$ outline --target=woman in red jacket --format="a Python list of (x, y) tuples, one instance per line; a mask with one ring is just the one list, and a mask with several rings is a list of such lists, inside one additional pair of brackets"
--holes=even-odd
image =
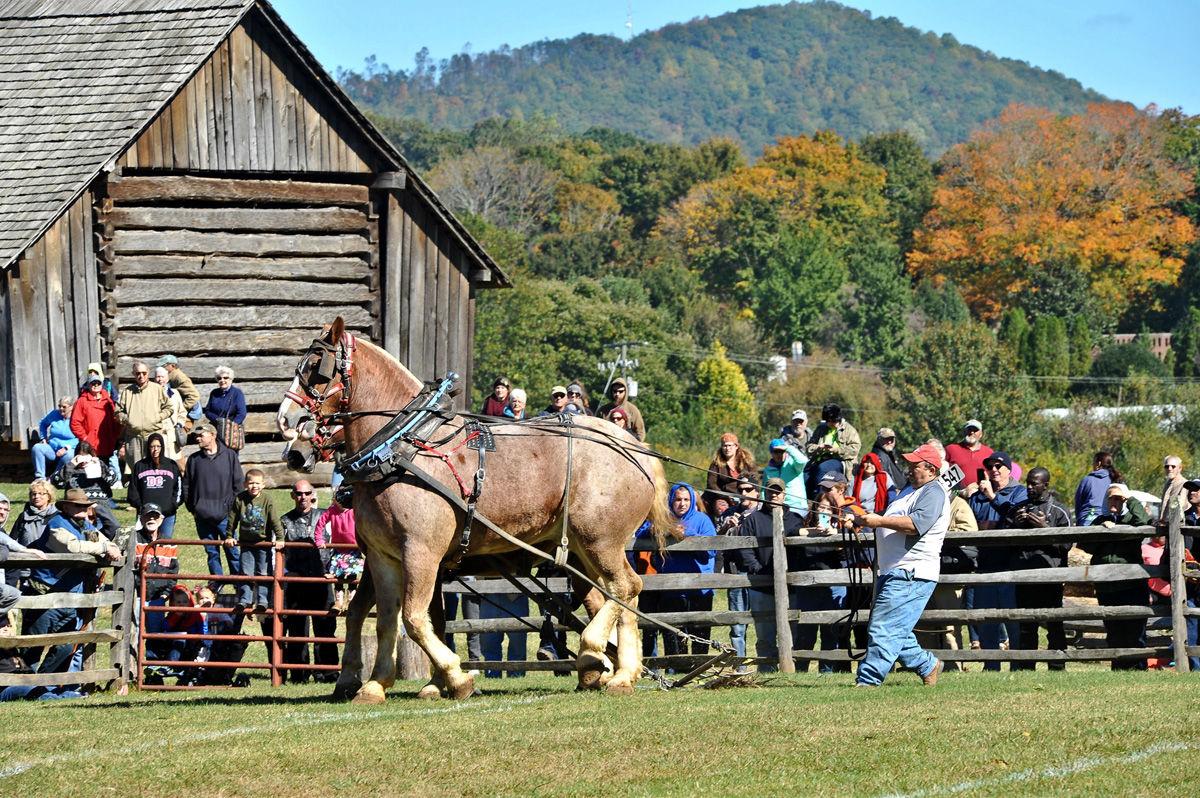
[(89, 442), (101, 460), (107, 460), (117, 446), (121, 427), (117, 419), (115, 403), (109, 393), (105, 391), (101, 377), (91, 376), (72, 411), (70, 427), (73, 434), (80, 440)]

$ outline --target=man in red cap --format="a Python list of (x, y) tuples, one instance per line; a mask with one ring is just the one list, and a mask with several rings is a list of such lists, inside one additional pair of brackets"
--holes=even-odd
[(857, 686), (879, 686), (898, 659), (905, 668), (917, 673), (927, 687), (935, 685), (944, 664), (918, 644), (913, 630), (937, 584), (940, 573), (940, 553), (950, 519), (950, 493), (939, 477), (944, 462), (941, 454), (933, 445), (925, 444), (904, 455), (913, 492), (894, 501), (882, 515), (872, 513), (854, 517), (859, 525), (874, 528), (879, 568), (875, 602), (868, 627), (869, 640), (866, 654), (857, 671)]

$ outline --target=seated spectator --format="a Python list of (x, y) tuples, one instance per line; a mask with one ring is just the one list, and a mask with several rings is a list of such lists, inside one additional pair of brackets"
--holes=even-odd
[[(669, 510), (677, 525), (669, 534), (676, 540), (694, 536), (715, 536), (715, 529), (711, 521), (704, 513), (691, 486), (685, 483), (675, 483), (669, 494)], [(713, 604), (713, 591), (710, 587), (684, 590), (669, 590), (661, 594), (659, 612), (710, 612)], [(668, 551), (659, 573), (709, 574), (714, 572), (715, 550), (697, 551)], [(664, 655), (688, 654), (687, 642), (670, 633), (664, 633)], [(681, 628), (703, 638), (709, 637), (710, 626), (683, 624)], [(691, 654), (702, 654), (708, 651), (708, 645), (692, 641)]]
[(74, 457), (52, 477), (51, 483), (59, 489), (82, 489), (93, 505), (93, 512), (100, 525), (100, 529), (109, 540), (115, 539), (119, 530), (119, 524), (113, 512), (112, 491), (117, 479), (109, 464), (98, 457), (87, 440), (81, 440)]
[(588, 396), (582, 385), (577, 382), (572, 382), (566, 387), (567, 401), (564, 410), (567, 414), (591, 416), (592, 413)]
[[(747, 592), (747, 604), (753, 613), (756, 636), (756, 656), (770, 661), (758, 667), (759, 673), (777, 671), (778, 651), (774, 595), (770, 584), (750, 587)], [(755, 548), (737, 550), (739, 565), (742, 572), (752, 576), (773, 576), (772, 510), (770, 504), (760, 504), (759, 508), (742, 520), (742, 534), (757, 537), (760, 544)], [(780, 502), (785, 493), (786, 486), (781, 479), (773, 478), (767, 482), (765, 497), (767, 502)], [(795, 513), (783, 512), (784, 536), (793, 536), (802, 533), (802, 518)], [(805, 570), (800, 561), (800, 546), (790, 546), (786, 550), (789, 570)]]
[(42, 440), (33, 446), (31, 452), (36, 479), (43, 479), (57, 471), (73, 456), (79, 440), (71, 430), (71, 417), (73, 405), (73, 399), (67, 395), (59, 399), (56, 409), (50, 411), (39, 423), (39, 433)]
[(493, 393), (486, 398), (480, 411), (482, 415), (497, 417), (503, 417), (508, 406), (511, 388), (511, 382), (505, 377), (501, 376), (497, 378), (493, 384)]
[(762, 477), (767, 480), (780, 479), (786, 486), (786, 503), (790, 512), (803, 516), (807, 514), (808, 506), (804, 474), (807, 458), (802, 451), (778, 438), (770, 442), (770, 459), (764, 467)]
[[(1038, 467), (1030, 470), (1026, 476), (1027, 499), (1015, 508), (1011, 518), (1017, 528), (1072, 527), (1070, 512), (1056, 500), (1050, 488), (1050, 472), (1044, 468)], [(1045, 543), (1024, 546), (1017, 550), (1014, 565), (1018, 570), (1064, 567), (1071, 543)], [(1063, 584), (1053, 583), (1020, 583), (1015, 586), (1016, 607), (1024, 609), (1057, 608), (1063, 607)], [(1016, 649), (1037, 650), (1039, 642), (1040, 624), (1035, 621), (1020, 623)], [(1060, 621), (1050, 621), (1044, 624), (1047, 630), (1047, 647), (1051, 650), (1066, 650), (1066, 638), (1064, 624)], [(1035, 670), (1035, 662), (1012, 662), (1009, 670)], [(1064, 671), (1066, 664), (1059, 662), (1048, 664), (1050, 670)]]
[(792, 414), (790, 423), (781, 429), (779, 437), (804, 452), (811, 437), (811, 431), (807, 426), (807, 412), (802, 409), (796, 409)]
[(608, 393), (610, 401), (599, 408), (597, 415), (603, 418), (608, 418), (611, 413), (618, 408), (624, 411), (628, 422), (628, 430), (639, 440), (644, 442), (646, 435), (645, 424), (639, 409), (629, 400), (627, 382), (621, 378), (616, 378), (609, 385)]
[(540, 416), (557, 415), (566, 412), (567, 396), (567, 389), (563, 386), (555, 386), (551, 389), (550, 398), (550, 402), (546, 408), (538, 414)]
[(883, 468), (891, 478), (897, 492), (901, 491), (908, 486), (907, 468), (900, 461), (896, 453), (897, 438), (894, 429), (887, 427), (883, 427), (878, 430), (876, 441), (871, 451), (879, 460)]
[(732, 432), (726, 432), (721, 436), (719, 445), (708, 468), (704, 501), (710, 506), (718, 498), (717, 493), (736, 493), (739, 480), (743, 474), (755, 471), (756, 467), (753, 452), (741, 446), (737, 435)]
[[(215, 598), (209, 588), (201, 588), (196, 594), (207, 593), (202, 597), (196, 597), (183, 583), (172, 586), (168, 605), (179, 610), (166, 613), (164, 634), (181, 635), (174, 639), (156, 639), (146, 641), (147, 659), (168, 661), (182, 664), (208, 661), (211, 642), (199, 636), (209, 634), (206, 612), (182, 611), (186, 609), (213, 606)], [(195, 669), (173, 669), (163, 666), (153, 666), (148, 673), (148, 683), (160, 683), (164, 676), (177, 676), (180, 684), (185, 684), (196, 677)]]
[[(0, 565), (11, 554), (15, 553), (28, 555), (41, 559), (45, 557), (44, 552), (27, 547), (6, 533), (3, 528), (8, 519), (11, 509), (11, 504), (6, 494), (0, 493)], [(21, 593), (17, 587), (8, 583), (4, 569), (0, 567), (0, 629), (8, 629), (8, 614), (15, 606), (20, 597)]]
[[(48, 520), (58, 512), (55, 504), (57, 497), (55, 487), (46, 479), (32, 481), (28, 490), (28, 501), (21, 513), (13, 523), (11, 535), (21, 546), (32, 547), (43, 537)], [(6, 574), (7, 585), (20, 588), (31, 573), (28, 568), (9, 569)]]
[[(32, 547), (48, 553), (94, 554), (116, 562), (121, 556), (121, 551), (112, 542), (105, 540), (89, 519), (89, 512), (95, 504), (81, 488), (70, 488), (56, 506), (59, 512), (49, 519), (44, 535)], [(26, 595), (43, 595), (49, 593), (83, 593), (89, 584), (94, 585), (96, 570), (80, 567), (57, 568), (49, 565), (32, 569), (25, 591)], [(75, 608), (24, 610), (22, 635), (74, 632), (78, 629), (79, 619)], [(65, 671), (71, 661), (74, 645), (60, 644), (47, 649), (43, 660), (41, 649), (28, 649), (22, 657), (41, 673)]]
[(179, 467), (175, 461), (165, 456), (164, 435), (154, 432), (147, 439), (147, 456), (135, 464), (130, 476), (127, 498), (129, 505), (140, 513), (142, 507), (149, 503), (157, 507), (163, 516), (159, 537), (170, 540), (173, 536), (177, 511), (182, 501), (183, 478)]
[(163, 437), (164, 449), (164, 457), (174, 460), (179, 457), (182, 442), (186, 439), (186, 430), (185, 426), (189, 421), (183, 401), (182, 395), (170, 385), (167, 369), (161, 366), (154, 369), (154, 379), (162, 388), (171, 404), (173, 415), (164, 421), (161, 433)]
[(882, 514), (896, 495), (896, 486), (889, 472), (884, 469), (879, 457), (874, 451), (865, 455), (856, 472), (852, 494), (861, 506), (874, 513)]
[[(147, 502), (141, 506), (135, 547), (136, 555), (135, 568), (146, 575), (146, 591), (142, 599), (148, 606), (155, 607), (165, 606), (176, 581), (175, 576), (179, 573), (178, 548), (163, 540), (160, 534), (164, 517), (157, 505)], [(145, 633), (160, 633), (166, 628), (164, 612), (147, 612)], [(133, 616), (135, 625), (139, 622), (140, 613), (135, 611)], [(140, 577), (135, 584), (140, 587)]]
[(104, 388), (104, 380), (99, 376), (91, 374), (84, 389), (72, 408), (70, 430), (79, 441), (88, 443), (93, 453), (103, 460), (108, 460), (117, 449), (121, 428), (117, 418), (116, 404), (112, 397)]
[[(1150, 515), (1138, 499), (1130, 495), (1128, 487), (1122, 483), (1112, 483), (1106, 493), (1106, 511), (1095, 519), (1093, 526), (1113, 527), (1118, 525), (1145, 526), (1151, 523)], [(1149, 606), (1149, 589), (1145, 578), (1095, 583), (1096, 597), (1100, 606)], [(1079, 546), (1092, 554), (1092, 565), (1111, 564), (1142, 564), (1141, 542), (1137, 539), (1090, 541)], [(1104, 620), (1108, 648), (1140, 648), (1146, 646), (1146, 618)], [(1146, 666), (1145, 658), (1115, 658), (1111, 666), (1112, 670), (1144, 670)]]
[(244, 424), (247, 413), (247, 409), (245, 397), (241, 389), (233, 384), (235, 374), (233, 370), (225, 366), (219, 366), (214, 372), (217, 383), (217, 387), (210, 392), (209, 399), (203, 410), (204, 414), (209, 421), (216, 425), (218, 421), (229, 419), (238, 424)]
[(524, 389), (516, 388), (511, 390), (508, 403), (503, 412), (504, 417), (521, 420), (526, 418), (527, 395)]

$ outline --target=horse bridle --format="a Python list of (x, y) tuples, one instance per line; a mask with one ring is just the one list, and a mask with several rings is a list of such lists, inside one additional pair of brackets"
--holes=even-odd
[[(313, 433), (309, 438), (314, 450), (318, 452), (320, 461), (327, 462), (333, 458), (335, 450), (343, 445), (343, 440), (334, 440), (343, 429), (341, 420), (349, 415), (349, 408), (352, 392), (355, 340), (349, 332), (344, 332), (335, 343), (317, 337), (302, 354), (295, 370), (296, 384), (301, 391), (287, 390), (285, 397), (305, 409), (312, 417)], [(338, 411), (329, 415), (323, 411), (324, 405), (340, 394)], [(313, 370), (308, 365), (316, 357), (317, 367)], [(340, 378), (335, 385), (334, 377)]]

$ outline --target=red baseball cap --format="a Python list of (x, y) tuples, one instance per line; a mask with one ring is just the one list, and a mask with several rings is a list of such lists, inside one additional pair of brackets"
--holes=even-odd
[(942, 456), (938, 450), (931, 444), (923, 444), (910, 453), (906, 453), (902, 455), (907, 461), (914, 463), (925, 462), (930, 464), (940, 471), (944, 464)]

